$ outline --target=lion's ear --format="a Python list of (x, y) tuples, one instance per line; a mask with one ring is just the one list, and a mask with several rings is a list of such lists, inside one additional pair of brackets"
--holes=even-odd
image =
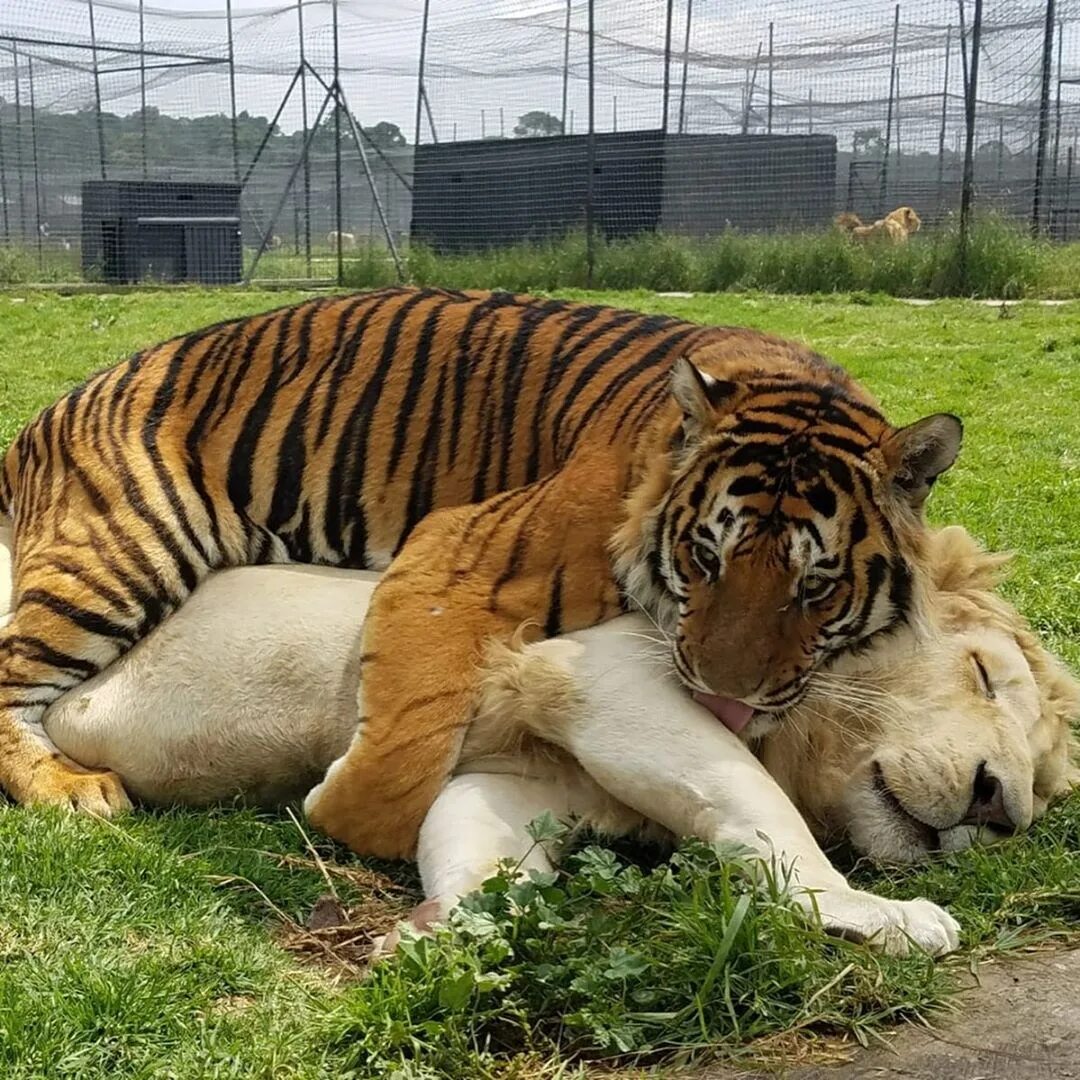
[(715, 426), (719, 409), (733, 399), (738, 389), (738, 384), (731, 381), (718, 379), (701, 370), (686, 357), (680, 357), (672, 367), (670, 386), (672, 395), (682, 411), (684, 444), (688, 445), (697, 441)]

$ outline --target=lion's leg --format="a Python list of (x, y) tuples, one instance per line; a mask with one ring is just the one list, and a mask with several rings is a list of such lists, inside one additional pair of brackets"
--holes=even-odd
[[(476, 772), (454, 776), (440, 792), (421, 827), (417, 849), (417, 857), (425, 900), (411, 913), (407, 921), (414, 931), (422, 933), (445, 921), (462, 897), (477, 889), (497, 871), (500, 862), (513, 862), (522, 876), (532, 870), (549, 871), (553, 865), (555, 853), (530, 838), (527, 826), (547, 810), (560, 819), (575, 811), (568, 799), (566, 786), (554, 780), (499, 773)], [(392, 952), (400, 937), (395, 930), (378, 945), (378, 953)]]
[(636, 639), (613, 628), (599, 628), (576, 637), (586, 648), (579, 658), (569, 661), (560, 641), (530, 645), (524, 655), (560, 665), (577, 674), (580, 705), (576, 709), (553, 711), (542, 718), (537, 733), (565, 749), (612, 796), (678, 836), (699, 838), (712, 843), (733, 843), (749, 850), (783, 875), (790, 874), (794, 897), (805, 909), (818, 911), (827, 930), (873, 941), (892, 952), (905, 952), (910, 940), (934, 954), (957, 948), (957, 924), (946, 912), (926, 901), (895, 902), (852, 888), (823, 853), (796, 807), (744, 744), (702, 707), (693, 702), (682, 687), (643, 661)]
[(479, 504), (441, 511), (427, 518), (410, 538), (376, 589), (365, 625), (360, 728), (351, 748), (304, 803), (313, 822), (358, 852), (392, 858), (412, 856), (421, 822), (454, 768), (474, 707), (484, 644), (492, 637), (507, 637), (527, 619), (549, 634), (602, 621), (619, 609), (606, 546), (618, 516), (622, 479), (615, 464), (592, 461), (587, 473), (571, 469)]
[(0, 785), (19, 803), (52, 803), (106, 814), (130, 805), (120, 782), (112, 771), (85, 769), (59, 752), (47, 735), (41, 722), (49, 705), (121, 656), (189, 591), (176, 574), (168, 581), (169, 558), (148, 555), (146, 565), (160, 568), (155, 585), (132, 568), (125, 585), (104, 570), (90, 548), (43, 544), (36, 550), (21, 555), (15, 567), (13, 612), (0, 633)]

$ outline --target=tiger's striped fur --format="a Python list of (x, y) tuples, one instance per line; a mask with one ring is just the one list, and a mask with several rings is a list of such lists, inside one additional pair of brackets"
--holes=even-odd
[[(800, 696), (814, 667), (910, 615), (917, 594), (922, 496), (956, 452), (945, 417), (893, 429), (849, 376), (803, 347), (757, 333), (556, 300), (402, 287), (303, 304), (197, 331), (149, 350), (97, 375), (45, 410), (21, 432), (4, 460), (0, 501), (14, 521), (14, 619), (0, 635), (0, 782), (18, 800), (83, 805), (104, 812), (125, 802), (114, 776), (86, 772), (54, 752), (39, 724), (48, 703), (119, 656), (178, 605), (216, 567), (289, 560), (389, 569), (376, 594), (365, 632), (362, 736), (323, 788), (313, 819), (361, 852), (408, 854), (423, 816), (454, 763), (475, 690), (477, 660), (485, 640), (533, 619), (549, 634), (603, 621), (627, 601), (645, 604), (677, 638), (677, 665), (691, 687), (773, 710)], [(624, 596), (612, 572), (611, 545)]]

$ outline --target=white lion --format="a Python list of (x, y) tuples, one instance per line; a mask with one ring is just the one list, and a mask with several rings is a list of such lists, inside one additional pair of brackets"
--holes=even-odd
[[(424, 821), (417, 854), (427, 901), (413, 915), (418, 929), (443, 919), (458, 899), (481, 883), (501, 858), (521, 859), (523, 869), (550, 866), (554, 853), (531, 845), (525, 826), (544, 811), (586, 819), (611, 833), (656, 826), (672, 835), (736, 842), (794, 869), (796, 901), (819, 912), (825, 928), (902, 953), (912, 943), (936, 955), (957, 947), (957, 925), (946, 912), (925, 900), (893, 901), (851, 887), (831, 865), (815, 839), (846, 835), (857, 849), (874, 858), (907, 860), (1025, 829), (1072, 780), (1069, 719), (1080, 714), (1080, 689), (1060, 664), (1043, 650), (1014, 610), (990, 592), (1003, 558), (982, 553), (962, 529), (937, 532), (930, 550), (937, 586), (926, 627), (894, 632), (819, 678), (815, 690), (778, 728), (757, 735), (752, 750), (685, 694), (645, 620), (631, 615), (558, 640), (490, 649), (484, 690), (458, 768)], [(88, 769), (113, 769), (136, 798), (155, 803), (202, 804), (238, 794), (266, 803), (303, 795), (345, 751), (357, 732), (360, 624), (378, 577), (350, 570), (280, 565), (227, 570), (207, 580), (188, 603), (116, 664), (56, 702), (45, 716), (45, 730), (61, 751)]]

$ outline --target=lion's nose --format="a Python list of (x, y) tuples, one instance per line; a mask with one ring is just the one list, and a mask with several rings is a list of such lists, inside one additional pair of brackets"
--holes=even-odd
[(988, 770), (986, 760), (979, 765), (974, 778), (972, 792), (972, 799), (967, 812), (961, 823), (971, 825), (991, 825), (1010, 833), (1015, 831), (1016, 825), (1006, 809), (1003, 787), (999, 779)]

